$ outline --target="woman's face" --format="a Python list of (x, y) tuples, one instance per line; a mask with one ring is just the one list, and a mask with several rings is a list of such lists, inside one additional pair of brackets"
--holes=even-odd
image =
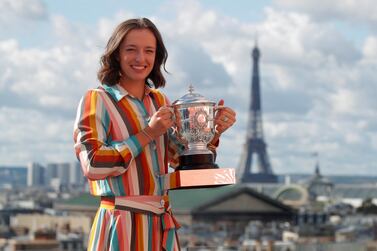
[(156, 51), (156, 39), (154, 35), (150, 30), (146, 29), (133, 29), (127, 34), (121, 43), (119, 49), (119, 59), (121, 70), (122, 76), (122, 80), (125, 80), (127, 84), (127, 82), (143, 82), (143, 85), (147, 77), (153, 69), (155, 59)]

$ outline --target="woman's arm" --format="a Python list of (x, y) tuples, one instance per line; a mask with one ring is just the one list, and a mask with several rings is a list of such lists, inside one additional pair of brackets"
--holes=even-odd
[(77, 111), (77, 115), (74, 127), (74, 133), (75, 149), (76, 155), (80, 162), (84, 175), (88, 178), (93, 180), (102, 179), (109, 176), (117, 176), (125, 172), (134, 158), (141, 152), (143, 147), (151, 141), (147, 134), (140, 132), (136, 135), (132, 135), (123, 141), (110, 145), (108, 142), (108, 135), (110, 124), (110, 116), (104, 104), (101, 92), (96, 90), (89, 90), (81, 100)]

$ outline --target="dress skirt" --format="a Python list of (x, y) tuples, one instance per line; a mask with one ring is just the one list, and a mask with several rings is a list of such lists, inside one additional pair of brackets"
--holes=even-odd
[(164, 232), (163, 227), (163, 215), (160, 215), (149, 212), (138, 212), (111, 208), (107, 208), (101, 205), (96, 214), (89, 237), (88, 247), (87, 251), (164, 251), (162, 250), (173, 251), (180, 250), (179, 243), (175, 228), (172, 228)]

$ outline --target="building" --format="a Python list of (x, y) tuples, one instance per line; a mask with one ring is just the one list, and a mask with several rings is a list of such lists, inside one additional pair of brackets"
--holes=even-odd
[(87, 234), (89, 234), (90, 229), (91, 225), (91, 218), (83, 215), (77, 216), (72, 215), (70, 216), (58, 216), (33, 213), (35, 214), (18, 214), (10, 217), (10, 227), (23, 227), (27, 229), (33, 233), (41, 228), (52, 229), (58, 228), (56, 229), (61, 229), (68, 226), (69, 229), (73, 231), (80, 232)]
[(293, 222), (296, 216), (296, 211), (290, 207), (283, 204), (265, 195), (246, 185), (237, 185), (206, 189), (174, 190), (170, 192), (171, 202), (174, 213), (177, 219), (183, 226), (180, 235), (181, 243), (191, 247), (204, 244), (208, 247), (217, 247), (223, 245), (229, 247), (237, 247), (242, 239), (248, 224), (253, 221), (259, 222), (262, 224), (268, 224), (272, 222)]
[(30, 186), (42, 186), (45, 184), (45, 180), (44, 178), (45, 174), (44, 172), (45, 170), (43, 166), (37, 163), (30, 163), (27, 168), (28, 169), (27, 176), (27, 185)]
[(1, 166), (0, 169), (0, 188), (10, 188), (12, 189), (19, 188), (27, 186), (28, 172), (28, 167), (20, 166)]
[(76, 179), (77, 179), (77, 172), (75, 164), (67, 163), (48, 163), (46, 167), (46, 185), (56, 187), (54, 188), (58, 189), (62, 186), (66, 186), (70, 184), (71, 184), (71, 178)]
[(83, 185), (84, 183), (84, 177), (82, 172), (80, 163), (78, 162), (72, 162), (74, 163), (70, 163), (70, 168), (69, 173), (70, 177), (69, 178), (69, 183), (73, 185)]

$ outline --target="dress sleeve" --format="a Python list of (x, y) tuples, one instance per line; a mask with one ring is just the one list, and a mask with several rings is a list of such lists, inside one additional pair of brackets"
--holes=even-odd
[(74, 146), (76, 155), (80, 162), (84, 175), (89, 179), (94, 180), (103, 179), (109, 176), (118, 176), (125, 172), (131, 162), (142, 150), (140, 144), (134, 135), (125, 140), (114, 144), (109, 143), (108, 134), (111, 122), (109, 114), (104, 103), (103, 97), (100, 91), (96, 90), (90, 90), (84, 95), (79, 104), (76, 119), (74, 126)]

